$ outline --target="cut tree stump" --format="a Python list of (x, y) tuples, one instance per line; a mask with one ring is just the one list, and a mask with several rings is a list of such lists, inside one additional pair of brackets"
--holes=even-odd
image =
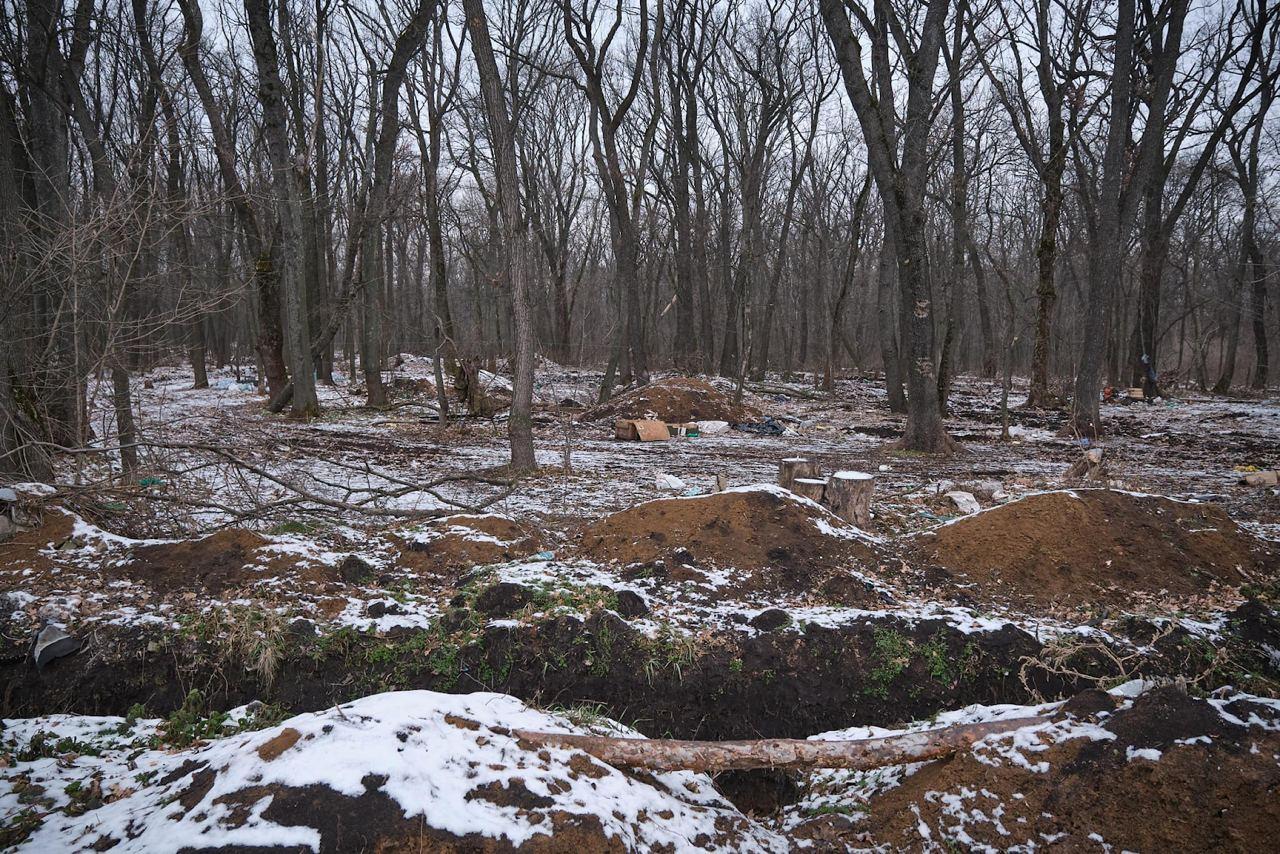
[(795, 478), (790, 488), (794, 494), (811, 500), (820, 504), (824, 501), (829, 485), (828, 478), (808, 477)]
[(829, 768), (863, 770), (947, 757), (986, 737), (1040, 724), (1050, 720), (1044, 716), (1019, 718), (956, 726), (878, 738), (837, 741), (790, 739), (770, 739), (716, 742), (575, 735), (514, 730), (517, 739), (536, 746), (581, 750), (610, 765), (661, 771), (685, 770), (702, 773), (716, 773), (729, 770), (775, 769), (798, 770)]
[(816, 479), (820, 477), (820, 472), (816, 463), (805, 458), (783, 458), (779, 464), (779, 470), (778, 483), (786, 489), (794, 491), (793, 485), (797, 478), (807, 478)]
[(837, 515), (860, 528), (869, 528), (871, 520), (870, 507), (875, 485), (874, 475), (855, 471), (838, 471), (829, 478), (826, 493), (826, 505)]
[(1063, 480), (1103, 481), (1107, 478), (1108, 473), (1104, 461), (1104, 448), (1091, 448), (1084, 453), (1081, 458), (1071, 465), (1063, 476)]

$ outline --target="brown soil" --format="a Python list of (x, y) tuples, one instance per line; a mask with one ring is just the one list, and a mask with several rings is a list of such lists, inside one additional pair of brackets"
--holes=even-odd
[[(821, 512), (794, 499), (764, 490), (718, 493), (702, 497), (648, 501), (589, 524), (579, 535), (579, 553), (592, 560), (633, 565), (660, 565), (661, 571), (674, 581), (699, 581), (699, 568), (717, 567), (737, 569), (729, 585), (729, 592), (821, 590), (829, 599), (852, 605), (878, 601), (875, 594), (847, 572), (852, 568), (875, 567), (875, 553), (864, 542), (839, 538), (822, 532), (814, 520)], [(824, 520), (835, 528), (845, 524), (828, 514)]]
[[(453, 578), (475, 567), (513, 560), (533, 554), (545, 548), (542, 537), (530, 526), (506, 517), (494, 515), (477, 516), (457, 515), (433, 521), (417, 535), (402, 535), (393, 537), (400, 549), (398, 564), (420, 574)], [(495, 543), (483, 537), (492, 537), (503, 542)], [(480, 538), (474, 538), (467, 532), (472, 532)]]
[(1136, 595), (1162, 593), (1183, 597), (1205, 594), (1217, 585), (1237, 586), (1274, 575), (1280, 567), (1280, 555), (1241, 528), (1219, 507), (1208, 504), (1188, 504), (1157, 497), (1094, 489), (1039, 494), (948, 524), (917, 537), (912, 546), (920, 563), (941, 567), (965, 581), (972, 582), (989, 595), (1032, 600), (1040, 604), (1082, 605), (1097, 602), (1132, 602)]
[(69, 514), (55, 509), (45, 511), (38, 527), (21, 531), (8, 540), (0, 543), (0, 574), (12, 571), (21, 573), (29, 568), (41, 572), (52, 568), (53, 560), (39, 553), (44, 549), (55, 548), (71, 537), (74, 526), (74, 518)]
[(579, 420), (590, 421), (619, 418), (653, 418), (676, 423), (705, 420), (720, 420), (734, 423), (759, 420), (760, 412), (749, 405), (734, 405), (730, 397), (705, 381), (691, 378), (674, 378), (661, 380), (621, 394), (603, 404), (593, 407), (582, 413)]
[(114, 564), (107, 572), (113, 576), (143, 582), (162, 593), (177, 591), (196, 590), (218, 593), (276, 575), (287, 567), (274, 564), (292, 565), (292, 560), (272, 561), (273, 566), (266, 570), (250, 568), (246, 565), (255, 562), (255, 551), (269, 542), (257, 533), (240, 529), (227, 529), (197, 540), (141, 546), (134, 549), (128, 561)]
[[(923, 767), (897, 787), (871, 800), (869, 825), (874, 841), (900, 850), (922, 846), (920, 824), (928, 825), (934, 844), (959, 843), (959, 820), (944, 807), (947, 796), (958, 797), (968, 815), (962, 831), (975, 841), (966, 845), (1002, 849), (1052, 839), (1055, 850), (1100, 850), (1088, 835), (1098, 833), (1113, 850), (1152, 851), (1271, 851), (1280, 823), (1280, 767), (1273, 757), (1280, 749), (1280, 734), (1228, 724), (1204, 701), (1193, 699), (1171, 686), (1144, 694), (1128, 709), (1102, 718), (1101, 725), (1118, 736), (1113, 740), (1068, 739), (1042, 752), (1024, 753), (1031, 762), (1049, 762), (1047, 773), (1038, 773), (1002, 760), (987, 765), (999, 755), (987, 750), (981, 762), (971, 752)], [(1127, 758), (1128, 747), (1162, 750), (1161, 759)], [(1210, 736), (1212, 744), (1176, 744), (1176, 740)], [(1001, 834), (989, 818), (997, 814), (1006, 834)]]

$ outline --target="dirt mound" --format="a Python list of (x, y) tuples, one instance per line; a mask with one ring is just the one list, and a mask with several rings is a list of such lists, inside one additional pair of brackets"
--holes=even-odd
[(1239, 528), (1220, 507), (1207, 504), (1190, 504), (1159, 497), (1097, 489), (1041, 493), (963, 519), (918, 536), (911, 545), (919, 562), (941, 567), (965, 581), (976, 583), (985, 594), (1032, 600), (1041, 604), (1083, 605), (1096, 602), (1129, 603), (1145, 594), (1162, 593), (1183, 597), (1205, 594), (1217, 584), (1236, 586), (1274, 574), (1280, 567), (1280, 558), (1266, 544)]
[(475, 567), (518, 559), (535, 553), (544, 549), (544, 541), (537, 531), (530, 526), (507, 517), (494, 514), (460, 514), (433, 521), (423, 528), (395, 537), (400, 549), (398, 563), (421, 574), (454, 577)]
[(611, 852), (686, 849), (784, 851), (782, 838), (745, 817), (719, 795), (706, 775), (625, 773), (578, 751), (541, 749), (514, 736), (512, 729), (580, 732), (561, 718), (529, 709), (510, 696), (483, 693), (455, 696), (414, 691), (374, 695), (317, 713), (298, 715), (271, 729), (228, 736), (182, 750), (137, 749), (130, 743), (103, 744), (94, 755), (92, 783), (83, 764), (21, 761), (26, 797), (34, 801), (45, 792), (61, 793), (43, 803), (25, 842), (29, 850), (98, 851), (118, 846), (132, 850), (172, 849), (176, 839), (189, 851), (276, 851)]
[(674, 580), (703, 581), (700, 570), (719, 568), (735, 570), (719, 588), (726, 592), (795, 591), (822, 589), (831, 599), (853, 605), (875, 600), (875, 596), (849, 570), (874, 564), (875, 553), (854, 529), (828, 512), (776, 486), (737, 489), (700, 497), (653, 500), (590, 523), (579, 535), (579, 554), (592, 560), (633, 565), (657, 565)]
[[(996, 742), (1000, 746), (927, 765), (870, 802), (869, 829), (876, 842), (901, 850), (927, 846), (1005, 849), (1047, 844), (1058, 850), (1211, 850), (1270, 851), (1280, 824), (1280, 800), (1270, 795), (1280, 787), (1280, 767), (1273, 758), (1280, 748), (1275, 706), (1252, 705), (1271, 714), (1266, 728), (1238, 726), (1208, 703), (1169, 687), (1144, 693), (1128, 708), (1097, 716), (1098, 726), (1031, 751), (1021, 739)], [(1065, 726), (1090, 727), (1082, 721)]]
[(621, 394), (602, 404), (586, 410), (579, 418), (584, 421), (595, 421), (618, 418), (636, 419), (655, 418), (669, 422), (678, 422), (717, 420), (733, 423), (759, 420), (760, 412), (754, 408), (743, 404), (735, 406), (730, 397), (707, 382), (692, 378), (671, 378), (657, 381)]
[(108, 569), (108, 575), (146, 583), (161, 594), (173, 591), (198, 590), (217, 593), (263, 579), (263, 572), (249, 567), (255, 560), (255, 552), (270, 542), (265, 537), (254, 532), (240, 529), (227, 529), (197, 540), (145, 545), (134, 548), (128, 560), (116, 563)]
[(0, 573), (12, 571), (22, 573), (28, 570), (45, 571), (54, 563), (40, 551), (56, 548), (72, 537), (76, 518), (56, 508), (44, 512), (37, 527), (26, 530), (21, 530), (8, 540), (0, 543)]

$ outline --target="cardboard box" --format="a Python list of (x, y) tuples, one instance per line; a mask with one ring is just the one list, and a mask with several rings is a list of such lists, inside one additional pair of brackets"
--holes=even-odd
[(615, 423), (615, 438), (620, 440), (639, 441), (651, 441), (666, 440), (669, 436), (668, 427), (664, 421), (653, 419), (618, 419)]

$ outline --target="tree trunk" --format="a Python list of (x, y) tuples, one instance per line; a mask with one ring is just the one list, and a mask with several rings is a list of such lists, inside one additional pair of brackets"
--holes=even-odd
[(511, 448), (511, 470), (516, 473), (536, 469), (532, 432), (531, 409), (533, 384), (534, 354), (525, 229), (521, 209), (513, 125), (508, 113), (503, 82), (495, 61), (483, 0), (462, 0), (480, 82), (496, 167), (497, 195), (502, 218), (503, 248), (507, 283), (511, 291), (514, 319), (514, 368), (513, 397), (508, 425)]
[(1164, 221), (1162, 200), (1163, 188), (1153, 181), (1144, 206), (1142, 236), (1142, 252), (1139, 280), (1137, 316), (1131, 341), (1131, 387), (1142, 387), (1147, 401), (1160, 396), (1157, 371), (1158, 324), (1162, 275), (1168, 251), (1168, 236), (1163, 227)]
[(1269, 377), (1269, 353), (1265, 317), (1267, 292), (1265, 266), (1260, 254), (1255, 252), (1255, 257), (1251, 264), (1252, 281), (1251, 296), (1251, 314), (1255, 353), (1255, 373), (1251, 384), (1253, 389), (1262, 390), (1266, 388)]
[(989, 379), (995, 379), (997, 371), (996, 341), (985, 272), (976, 247), (970, 237), (969, 248), (969, 261), (973, 271), (982, 340), (982, 375)]
[(268, 0), (243, 0), (251, 37), (255, 63), (258, 73), (258, 89), (263, 111), (263, 135), (271, 164), (273, 187), (280, 225), (280, 255), (286, 325), (286, 349), (293, 385), (292, 410), (295, 415), (310, 417), (318, 412), (313, 364), (310, 357), (311, 341), (303, 264), (300, 201), (288, 136), (284, 86), (280, 77), (277, 46), (270, 22)]
[(896, 271), (893, 260), (894, 254), (886, 223), (886, 236), (880, 252), (877, 268), (877, 292), (876, 299), (881, 357), (885, 374), (888, 402), (891, 411), (905, 413), (907, 408), (905, 391), (901, 374), (901, 359), (898, 346), (896, 330), (900, 327), (893, 308), (893, 298), (896, 294)]
[(136, 429), (133, 416), (129, 373), (126, 367), (117, 364), (112, 366), (111, 373), (113, 392), (113, 405), (117, 428), (117, 441), (120, 448), (120, 457), (123, 477), (127, 480), (136, 472), (138, 465)]

